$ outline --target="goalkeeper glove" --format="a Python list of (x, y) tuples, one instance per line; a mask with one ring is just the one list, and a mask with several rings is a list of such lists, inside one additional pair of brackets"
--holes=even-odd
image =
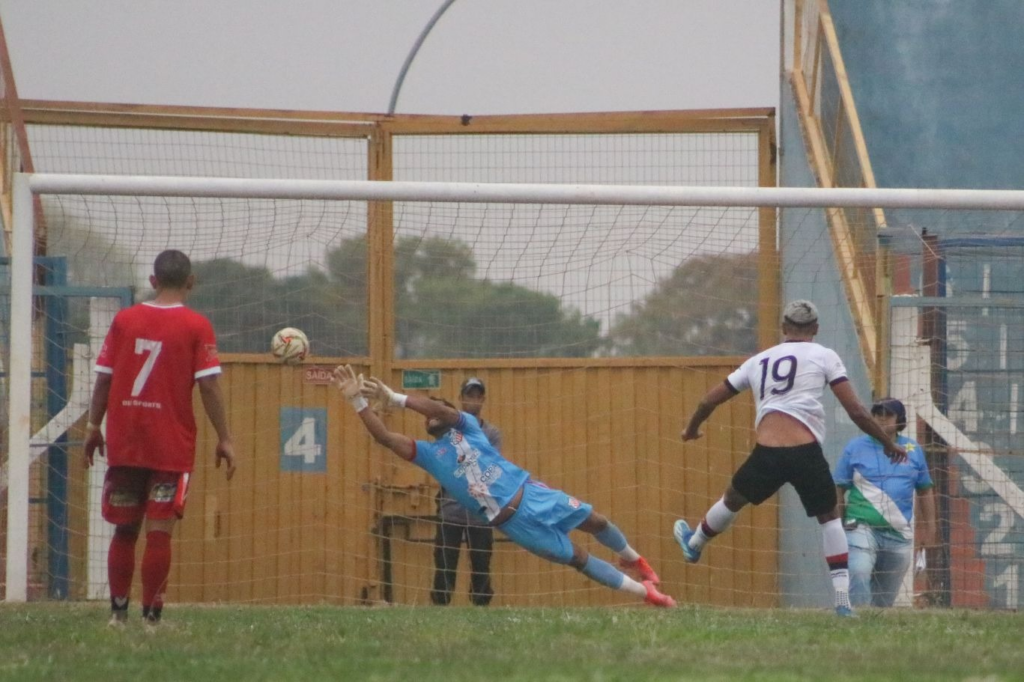
[(408, 396), (404, 394), (397, 393), (390, 388), (380, 380), (374, 377), (363, 382), (362, 395), (367, 398), (376, 400), (386, 407), (390, 406), (403, 408), (405, 407)]
[(363, 396), (365, 380), (361, 374), (357, 376), (350, 365), (338, 366), (334, 371), (333, 383), (338, 387), (344, 397), (353, 407), (359, 413), (368, 406), (368, 402)]

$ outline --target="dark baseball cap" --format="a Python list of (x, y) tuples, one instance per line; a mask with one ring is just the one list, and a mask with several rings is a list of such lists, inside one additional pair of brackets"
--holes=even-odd
[(907, 426), (907, 417), (905, 405), (900, 400), (890, 397), (885, 397), (876, 401), (871, 408), (871, 414), (889, 414), (895, 417), (900, 431)]
[(483, 381), (476, 377), (470, 377), (463, 382), (460, 391), (460, 395), (465, 393), (472, 388), (478, 388), (482, 394), (486, 394), (486, 389)]

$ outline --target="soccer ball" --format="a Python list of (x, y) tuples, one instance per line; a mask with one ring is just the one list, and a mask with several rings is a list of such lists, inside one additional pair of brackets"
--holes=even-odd
[(286, 364), (296, 364), (302, 361), (307, 355), (309, 351), (309, 342), (305, 333), (296, 328), (288, 327), (280, 330), (274, 335), (271, 344), (271, 349), (274, 357)]

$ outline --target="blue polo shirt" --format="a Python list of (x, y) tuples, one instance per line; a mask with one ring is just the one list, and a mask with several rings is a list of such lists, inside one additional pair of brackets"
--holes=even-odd
[(832, 475), (836, 485), (848, 490), (845, 520), (854, 520), (880, 530), (887, 531), (909, 539), (913, 537), (913, 497), (915, 493), (933, 486), (922, 448), (915, 440), (899, 435), (896, 442), (907, 450), (908, 456), (904, 463), (895, 463), (885, 454), (881, 443), (870, 436), (864, 435), (849, 441)]

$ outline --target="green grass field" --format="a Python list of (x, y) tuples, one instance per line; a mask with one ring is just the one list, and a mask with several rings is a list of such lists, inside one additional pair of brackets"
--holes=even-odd
[(119, 630), (106, 628), (106, 609), (100, 604), (0, 605), (0, 680), (105, 680), (213, 682), (224, 680), (402, 680), (406, 682), (425, 680), (631, 680), (746, 679), (769, 680), (1024, 680), (1024, 615), (957, 611), (864, 611), (857, 620), (841, 620), (826, 612), (785, 610), (751, 611), (685, 607), (670, 611), (636, 608), (530, 609), (169, 606), (158, 632), (146, 633), (134, 608), (129, 626)]

